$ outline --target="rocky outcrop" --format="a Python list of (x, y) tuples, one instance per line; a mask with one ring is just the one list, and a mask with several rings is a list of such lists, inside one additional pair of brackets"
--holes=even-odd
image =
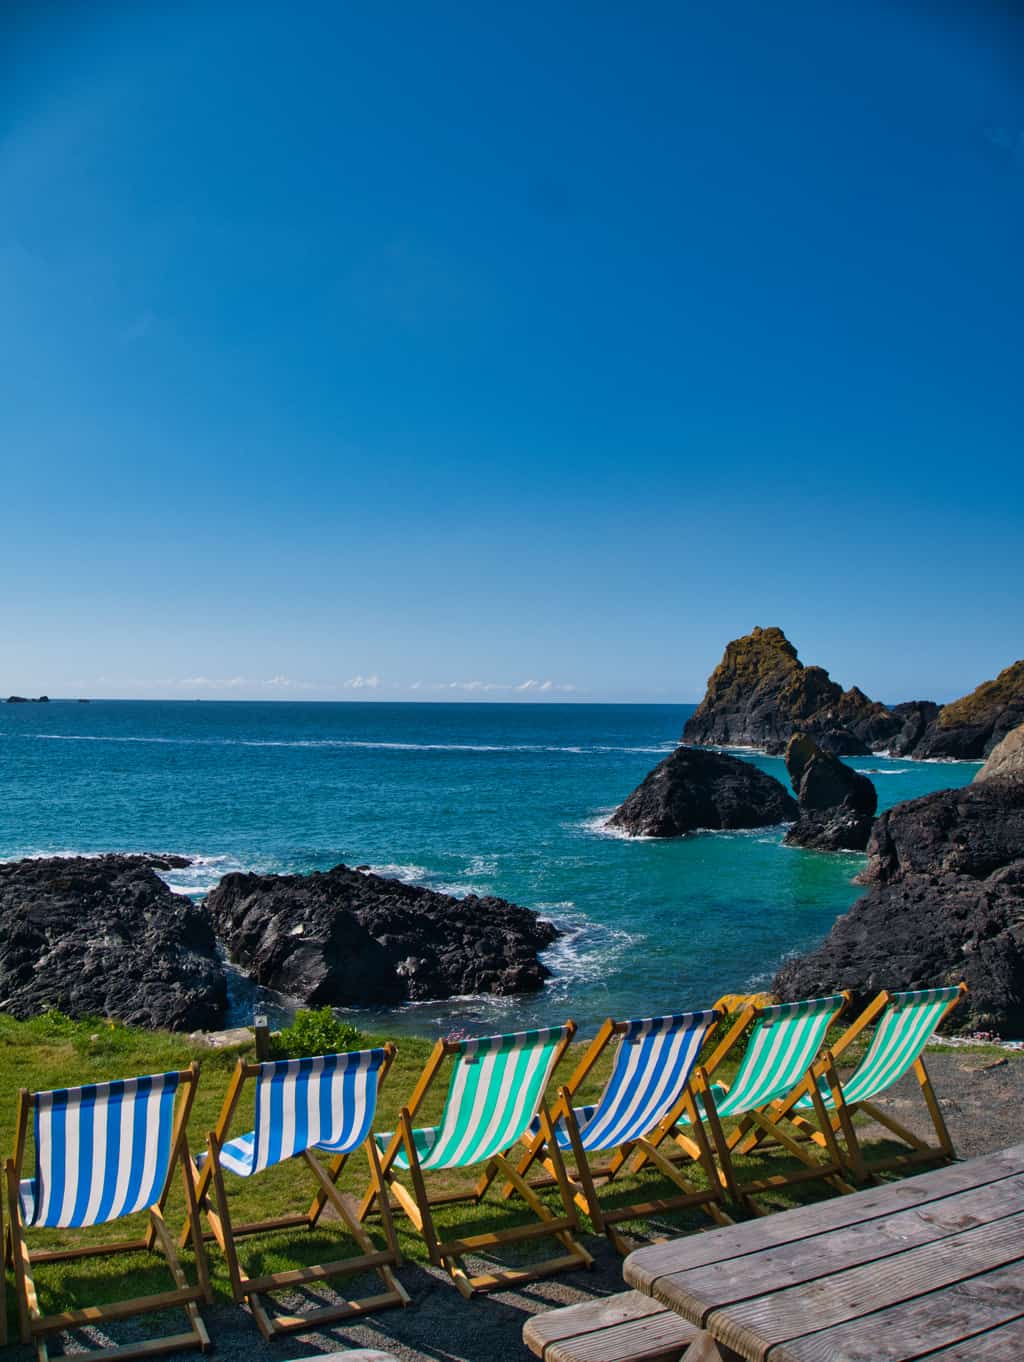
[(994, 778), (1007, 777), (1024, 777), (1024, 724), (1021, 724), (1005, 736), (997, 746), (993, 748), (984, 764), (974, 777), (975, 783)]
[(14, 695), (8, 697), (6, 703), (13, 704), (40, 703), (49, 703), (49, 696), (43, 695), (34, 698)]
[(899, 721), (899, 728), (883, 745), (892, 756), (898, 757), (911, 755), (920, 742), (929, 725), (935, 720), (942, 707), (931, 701), (912, 701), (893, 706), (890, 712), (894, 719)]
[(633, 836), (674, 837), (699, 829), (740, 829), (774, 825), (797, 817), (797, 805), (779, 782), (750, 763), (725, 754), (682, 746), (658, 764), (610, 817), (608, 824)]
[(806, 734), (794, 734), (786, 748), (785, 761), (799, 805), (799, 816), (784, 838), (787, 844), (825, 851), (863, 851), (867, 845), (877, 805), (877, 793), (872, 782), (830, 753), (824, 751)]
[(306, 1003), (338, 1005), (396, 1003), (407, 1000), (441, 999), (464, 994), (514, 994), (539, 989), (548, 973), (537, 954), (558, 936), (556, 929), (532, 911), (492, 897), (459, 899), (338, 865), (330, 871), (305, 875), (230, 874), (207, 897), (206, 905), (215, 928), (233, 956), (257, 982)]
[(969, 694), (943, 707), (928, 726), (911, 753), (916, 758), (950, 758), (969, 760), (986, 757), (1010, 731), (1024, 722), (1024, 660), (1019, 660), (1003, 670), (994, 680), (984, 682)]
[(206, 912), (187, 898), (172, 892), (154, 871), (189, 865), (184, 857), (113, 856), (33, 859), (0, 865), (0, 1009), (22, 1019), (53, 1007), (76, 1017), (102, 1016), (141, 1026), (177, 1030), (212, 1029), (222, 1024), (227, 1002), (225, 974)]
[(861, 878), (870, 891), (839, 919), (820, 948), (783, 966), (772, 987), (785, 999), (813, 996), (840, 986), (852, 989), (859, 1005), (883, 987), (898, 991), (967, 981), (971, 992), (951, 1020), (954, 1026), (992, 1030), (1009, 1037), (1024, 1036), (1024, 776), (1002, 775), (898, 805), (877, 819), (868, 847), (868, 865)]
[(752, 633), (727, 644), (722, 660), (709, 679), (704, 699), (684, 727), (683, 741), (693, 744), (721, 746), (751, 746), (775, 754), (783, 752), (794, 731), (813, 737), (821, 748), (839, 755), (864, 755), (873, 748), (884, 747), (903, 725), (882, 703), (870, 700), (857, 686), (845, 691), (819, 666), (805, 666), (780, 628), (755, 628)]

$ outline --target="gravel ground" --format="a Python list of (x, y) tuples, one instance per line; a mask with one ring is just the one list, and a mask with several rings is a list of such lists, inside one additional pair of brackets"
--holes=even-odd
[[(589, 1236), (584, 1241), (595, 1258), (594, 1270), (569, 1273), (512, 1291), (464, 1301), (444, 1274), (412, 1264), (401, 1269), (402, 1280), (413, 1300), (409, 1309), (382, 1312), (369, 1323), (294, 1336), (271, 1344), (264, 1343), (246, 1311), (229, 1306), (207, 1309), (205, 1316), (217, 1358), (227, 1362), (276, 1362), (351, 1348), (378, 1348), (405, 1362), (520, 1362), (532, 1356), (522, 1343), (522, 1327), (532, 1313), (624, 1290), (620, 1258), (603, 1240)], [(1020, 1113), (1024, 1107), (1024, 1055), (996, 1055), (989, 1051), (954, 1050), (928, 1055), (927, 1063), (959, 1155), (968, 1157), (1002, 1148), (1024, 1139)], [(922, 1105), (915, 1080), (909, 1077), (896, 1086), (881, 1104), (909, 1128), (928, 1134), (927, 1118), (921, 1123)], [(28, 1349), (10, 1349), (11, 1359), (29, 1358)], [(170, 1355), (175, 1362), (196, 1357), (193, 1352)], [(89, 1341), (95, 1346), (109, 1340), (94, 1333)], [(119, 1341), (127, 1341), (129, 1334), (119, 1331)], [(329, 1291), (318, 1299), (331, 1300)], [(72, 1350), (77, 1342), (64, 1340)]]

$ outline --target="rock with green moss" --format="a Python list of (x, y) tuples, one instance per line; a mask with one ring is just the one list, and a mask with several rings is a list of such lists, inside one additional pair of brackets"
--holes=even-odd
[(943, 707), (929, 725), (911, 754), (917, 759), (942, 758), (969, 760), (987, 757), (1006, 735), (1024, 722), (1024, 658), (1003, 669), (995, 679), (984, 682), (969, 694)]
[(822, 667), (802, 664), (795, 648), (779, 627), (755, 628), (750, 634), (728, 643), (721, 661), (709, 679), (704, 698), (684, 728), (683, 741), (697, 745), (754, 747), (774, 754), (783, 752), (795, 731), (811, 735), (820, 748), (838, 755), (861, 755), (884, 747), (902, 729), (904, 720), (854, 686), (844, 691)]

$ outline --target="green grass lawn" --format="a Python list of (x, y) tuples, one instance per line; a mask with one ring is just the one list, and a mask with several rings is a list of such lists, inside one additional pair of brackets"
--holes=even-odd
[[(255, 1058), (251, 1045), (215, 1051), (182, 1035), (148, 1032), (101, 1021), (74, 1022), (55, 1014), (20, 1022), (0, 1014), (0, 1151), (5, 1159), (12, 1153), (18, 1089), (42, 1090), (183, 1068), (196, 1058), (202, 1071), (188, 1132), (193, 1153), (206, 1147), (206, 1135), (215, 1123), (237, 1057)], [(36, 1276), (43, 1312), (163, 1291), (169, 1284), (163, 1260), (143, 1254), (74, 1261), (42, 1267)], [(250, 1276), (334, 1259), (358, 1252), (342, 1228), (325, 1218), (314, 1232), (299, 1230), (243, 1239), (243, 1261)], [(308, 1171), (295, 1162), (273, 1167), (247, 1181), (226, 1175), (235, 1223), (307, 1210), (314, 1188)], [(430, 1041), (404, 1037), (380, 1097), (376, 1130), (393, 1130), (400, 1105), (406, 1102), (432, 1048)], [(505, 1202), (493, 1194), (482, 1204), (443, 1208), (437, 1215), (439, 1230), (478, 1233), (527, 1221), (532, 1217), (517, 1200)], [(144, 1214), (122, 1224), (75, 1231), (40, 1230), (29, 1233), (32, 1248), (54, 1248), (142, 1235)], [(677, 1189), (654, 1173), (623, 1179), (617, 1194), (604, 1193), (610, 1206), (636, 1200), (639, 1185), (645, 1199), (671, 1195)], [(711, 1224), (703, 1213), (693, 1210), (648, 1223), (622, 1223), (623, 1232), (663, 1236)], [(403, 1216), (396, 1219), (402, 1253), (410, 1263), (426, 1263), (426, 1247)], [(778, 1151), (762, 1158), (738, 1161), (738, 1168), (754, 1176), (787, 1170), (792, 1163)], [(368, 1178), (364, 1155), (352, 1157), (341, 1181), (341, 1190), (360, 1196)], [(772, 1198), (780, 1207), (830, 1194), (826, 1184), (817, 1181)], [(224, 1259), (214, 1244), (209, 1255), (214, 1289), (219, 1300), (231, 1300)], [(447, 1084), (445, 1071), (423, 1109), (417, 1124), (433, 1124), (440, 1116)], [(579, 1094), (583, 1102), (596, 1099), (612, 1063), (610, 1049)], [(543, 1239), (502, 1254), (505, 1259), (551, 1256), (551, 1242)], [(252, 1083), (238, 1111), (232, 1134), (252, 1129)], [(184, 1199), (177, 1182), (168, 1206), (168, 1222), (174, 1227), (184, 1222)], [(448, 1191), (466, 1183), (443, 1173), (430, 1179), (430, 1191)], [(564, 1083), (581, 1051), (577, 1045), (556, 1072), (554, 1083)], [(689, 1175), (698, 1186), (705, 1180), (696, 1166)], [(25, 1162), (26, 1176), (34, 1168), (31, 1147)], [(544, 1193), (554, 1211), (558, 1209), (557, 1194)], [(365, 1044), (381, 1044), (382, 1038), (366, 1036)], [(186, 1253), (185, 1268), (192, 1276), (192, 1263)]]

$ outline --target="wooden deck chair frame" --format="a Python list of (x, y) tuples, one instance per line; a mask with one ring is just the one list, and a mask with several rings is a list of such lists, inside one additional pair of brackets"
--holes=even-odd
[[(445, 1060), (461, 1051), (463, 1043), (438, 1039), (406, 1106), (400, 1110), (398, 1129), (393, 1133), (381, 1163), (382, 1186), (370, 1184), (359, 1211), (363, 1220), (376, 1210), (387, 1215), (390, 1195), (396, 1203), (389, 1209), (404, 1213), (424, 1239), (431, 1263), (447, 1272), (464, 1298), (469, 1299), (476, 1293), (505, 1288), (569, 1269), (592, 1266), (593, 1258), (573, 1236), (580, 1228), (565, 1167), (557, 1151), (553, 1163), (565, 1214), (556, 1217), (516, 1169), (509, 1157), (511, 1149), (495, 1154), (483, 1163), (481, 1174), (471, 1188), (429, 1197), (425, 1177), (413, 1138), (413, 1122)], [(536, 1222), (503, 1230), (443, 1240), (439, 1237), (432, 1212), (436, 1207), (461, 1203), (480, 1204), (495, 1180), (506, 1178), (536, 1217)], [(462, 1262), (464, 1255), (549, 1235), (565, 1249), (565, 1253), (521, 1269), (508, 1268), (471, 1276)], [(558, 1066), (576, 1031), (575, 1023), (569, 1021), (557, 1046), (551, 1072)], [(412, 1191), (399, 1180), (394, 1162), (400, 1151), (405, 1151)], [(543, 1130), (552, 1131), (545, 1098), (537, 1111)]]
[[(390, 1211), (385, 1207), (381, 1222), (388, 1248), (378, 1251), (355, 1210), (338, 1191), (337, 1182), (351, 1155), (337, 1154), (326, 1169), (309, 1148), (291, 1158), (305, 1165), (316, 1189), (308, 1211), (265, 1220), (233, 1224), (220, 1155), (247, 1080), (259, 1077), (264, 1065), (238, 1060), (215, 1129), (208, 1134), (207, 1158), (196, 1172), (197, 1200), (211, 1228), (203, 1237), (215, 1240), (225, 1256), (234, 1300), (239, 1304), (248, 1303), (258, 1328), (266, 1340), (338, 1320), (364, 1316), (385, 1308), (409, 1305), (410, 1297), (393, 1272), (402, 1263)], [(242, 1267), (236, 1240), (242, 1237), (304, 1227), (313, 1230), (329, 1204), (362, 1252), (358, 1255), (308, 1267), (286, 1270), (250, 1278)], [(268, 1293), (371, 1270), (380, 1276), (386, 1289), (379, 1294), (294, 1315), (269, 1312), (262, 1298)], [(369, 1167), (371, 1186), (381, 1187), (380, 1161), (371, 1130), (363, 1144)], [(394, 1060), (396, 1047), (388, 1041), (378, 1081), (378, 1093)]]
[[(29, 1121), (36, 1107), (39, 1094), (23, 1089), (19, 1092), (14, 1155), (6, 1161), (7, 1229), (7, 1252), (14, 1269), (21, 1342), (34, 1345), (38, 1362), (48, 1362), (47, 1336), (56, 1332), (79, 1329), (182, 1306), (190, 1324), (186, 1332), (108, 1348), (90, 1349), (79, 1354), (88, 1362), (148, 1356), (190, 1348), (206, 1351), (211, 1342), (199, 1310), (199, 1303), (213, 1304), (186, 1130), (200, 1073), (196, 1062), (178, 1073), (170, 1156), (165, 1181), (158, 1201), (148, 1208), (149, 1225), (143, 1238), (66, 1249), (32, 1251), (27, 1242), (21, 1207), (20, 1192)], [(102, 1305), (43, 1315), (39, 1305), (33, 1269), (38, 1265), (141, 1251), (160, 1252), (166, 1261), (174, 1284), (174, 1290)], [(187, 1213), (183, 1244), (191, 1244), (195, 1254), (198, 1285), (190, 1285), (183, 1270), (175, 1240), (166, 1223), (163, 1213), (176, 1168), (181, 1170)]]
[[(558, 1098), (549, 1115), (553, 1130), (562, 1120), (572, 1148), (573, 1163), (569, 1180), (575, 1185), (574, 1198), (577, 1207), (588, 1214), (596, 1232), (605, 1234), (619, 1253), (626, 1255), (632, 1248), (614, 1228), (619, 1222), (696, 1206), (704, 1210), (720, 1226), (734, 1223), (721, 1207), (725, 1197), (707, 1135), (697, 1109), (689, 1082), (665, 1116), (643, 1137), (610, 1148), (608, 1161), (597, 1164), (583, 1147), (573, 1099), (609, 1046), (629, 1032), (630, 1022), (605, 1021), (566, 1084), (560, 1088)], [(607, 1209), (601, 1206), (600, 1192), (611, 1186), (618, 1175), (641, 1170), (648, 1163), (680, 1189), (678, 1195)], [(555, 1185), (559, 1176), (544, 1132), (522, 1137), (526, 1150), (516, 1169), (523, 1178), (538, 1161), (547, 1175), (530, 1181), (534, 1188)], [(689, 1116), (697, 1151), (695, 1160), (687, 1151), (661, 1149), (666, 1140), (671, 1147), (682, 1114)], [(683, 1162), (698, 1162), (708, 1180), (708, 1189), (698, 1188), (686, 1179), (678, 1165)], [(513, 1188), (507, 1182), (502, 1195), (511, 1196)], [(558, 1150), (564, 1164), (566, 1152)]]
[[(937, 1142), (932, 1146), (870, 1100), (847, 1102), (837, 1068), (842, 1056), (867, 1028), (879, 1020), (895, 996), (888, 990), (882, 990), (813, 1066), (809, 1080), (766, 1113), (771, 1126), (746, 1137), (739, 1150), (746, 1153), (769, 1134), (776, 1136), (778, 1123), (785, 1121), (796, 1127), (798, 1134), (822, 1148), (830, 1148), (829, 1128), (845, 1165), (857, 1182), (866, 1182), (882, 1172), (940, 1161), (950, 1161), (957, 1157), (921, 1051), (910, 1067), (919, 1084)], [(866, 1160), (853, 1120), (862, 1111), (908, 1146), (909, 1152), (878, 1160)], [(815, 1103), (816, 1123), (794, 1108), (806, 1091), (819, 1092), (822, 1079), (827, 1084), (832, 1101), (831, 1108)], [(962, 982), (932, 1030), (937, 1030), (969, 990)]]
[[(782, 1130), (766, 1108), (753, 1108), (743, 1113), (727, 1135), (717, 1109), (714, 1077), (748, 1028), (750, 1042), (761, 1014), (771, 1010), (771, 1006), (748, 1004), (740, 1010), (733, 1024), (713, 1051), (706, 1064), (697, 1066), (691, 1085), (698, 1106), (706, 1121), (717, 1156), (720, 1180), (731, 1202), (745, 1205), (759, 1215), (765, 1211), (756, 1199), (758, 1194), (824, 1178), (836, 1191), (850, 1192), (854, 1189), (844, 1178), (845, 1164), (840, 1147), (831, 1126), (823, 1139), (825, 1158), (808, 1149), (808, 1140)], [(759, 1136), (773, 1139), (803, 1166), (792, 1171), (743, 1181), (738, 1177), (733, 1160), (733, 1153), (747, 1152), (759, 1142)], [(796, 1087), (794, 1101), (805, 1092), (809, 1093), (818, 1116), (825, 1110), (819, 1089), (811, 1077), (812, 1063)], [(699, 1144), (678, 1126), (673, 1133), (677, 1144), (693, 1157), (699, 1157)], [(851, 993), (844, 989), (834, 996), (843, 998), (833, 1020), (837, 1019), (849, 1004)]]

